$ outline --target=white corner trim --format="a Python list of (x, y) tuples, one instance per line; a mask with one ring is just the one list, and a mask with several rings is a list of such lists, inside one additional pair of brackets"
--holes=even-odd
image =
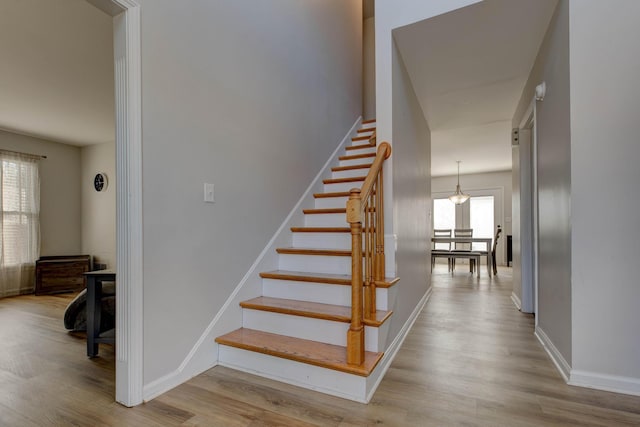
[(627, 377), (621, 376), (603, 374), (579, 370), (571, 370), (570, 377), (568, 383), (569, 385), (582, 387), (618, 393), (640, 396), (640, 378)]
[(377, 375), (377, 379), (368, 392), (366, 398), (366, 404), (370, 401), (380, 384), (386, 373), (401, 347), (412, 327), (426, 304), (432, 293), (433, 287), (429, 286), (427, 290), (389, 347), (385, 352), (379, 364), (380, 372), (376, 367)]
[(534, 334), (543, 346), (545, 350), (550, 357), (552, 361), (563, 378), (567, 382), (569, 381), (569, 377), (571, 368), (565, 359), (546, 334), (540, 327), (536, 326)]
[(395, 254), (397, 250), (397, 243), (398, 239), (396, 234), (390, 233), (385, 233), (384, 239), (385, 263), (385, 270), (387, 277), (396, 277), (396, 267)]
[[(351, 138), (361, 123), (363, 117), (358, 117), (351, 128), (344, 137), (280, 226), (222, 306), (201, 335), (177, 369), (145, 385), (143, 394), (144, 400), (148, 401), (186, 381), (204, 371), (217, 365), (218, 361), (217, 354), (207, 365), (195, 367), (190, 366), (194, 358), (205, 342), (213, 339), (212, 334), (215, 327), (229, 310), (237, 305), (237, 298), (239, 294), (254, 275), (258, 273), (258, 268), (264, 268), (263, 262), (267, 254), (275, 251), (276, 244), (284, 233), (288, 233), (291, 220), (295, 215), (300, 213), (302, 204), (310, 197), (325, 175), (346, 145), (351, 142)], [(234, 327), (238, 328), (242, 326), (241, 322)]]
[(513, 292), (512, 291), (511, 298), (511, 299), (514, 304), (517, 308), (519, 310), (521, 310), (521, 301), (519, 297)]
[(142, 122), (141, 86), (140, 7), (135, 0), (95, 0), (91, 3), (113, 15), (114, 29), (114, 50), (116, 168), (117, 174), (116, 191), (117, 259), (116, 304), (117, 308), (116, 325), (116, 376), (115, 401), (129, 407), (141, 404), (143, 400), (143, 264), (142, 225), (143, 221), (142, 202)]

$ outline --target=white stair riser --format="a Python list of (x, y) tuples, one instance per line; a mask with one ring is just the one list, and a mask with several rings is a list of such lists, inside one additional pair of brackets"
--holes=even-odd
[(378, 147), (374, 146), (368, 146), (368, 144), (354, 144), (357, 146), (366, 146), (366, 148), (362, 148), (351, 150), (346, 151), (346, 155), (355, 155), (369, 153), (375, 153)]
[(328, 197), (326, 198), (315, 198), (315, 209), (334, 208), (345, 208), (349, 197)]
[(355, 182), (337, 183), (328, 184), (324, 184), (323, 191), (326, 193), (338, 192), (342, 192), (349, 191), (354, 188), (361, 188), (364, 181), (359, 181)]
[(364, 158), (358, 158), (346, 160), (340, 160), (338, 166), (349, 166), (365, 164), (371, 164), (373, 159), (372, 157), (368, 157)]
[(355, 177), (366, 176), (369, 170), (370, 169), (354, 169), (352, 170), (336, 171), (332, 172), (332, 178), (342, 178)]
[(296, 254), (279, 254), (279, 269), (284, 270), (314, 273), (341, 274), (351, 274), (351, 257), (341, 256), (300, 255)]
[(237, 348), (220, 345), (218, 357), (220, 365), (313, 390), (320, 391), (328, 394), (362, 402), (366, 402), (367, 394), (367, 377), (352, 375), (337, 371), (306, 364)]
[(346, 227), (349, 225), (346, 220), (346, 213), (338, 213), (334, 214), (305, 214), (305, 226), (310, 227)]
[[(357, 136), (371, 136), (373, 133), (373, 131), (368, 131), (366, 132), (359, 132), (358, 131)], [(364, 128), (362, 129), (366, 129), (368, 128)]]
[(300, 248), (313, 248), (336, 249), (342, 249), (349, 250), (351, 247), (351, 233), (318, 233), (314, 232), (310, 233), (305, 233), (297, 232), (293, 234), (293, 247)]
[[(243, 327), (276, 334), (346, 347), (346, 340), (349, 323), (326, 320), (250, 309), (243, 309)], [(365, 326), (365, 350), (375, 352), (383, 351), (379, 347), (378, 328)]]
[[(351, 286), (341, 285), (273, 279), (263, 279), (262, 283), (263, 289), (263, 296), (277, 298), (300, 300), (319, 303), (349, 306), (351, 303)], [(376, 305), (378, 310), (388, 310), (388, 297), (389, 293), (387, 288), (376, 288)]]
[[(360, 147), (369, 146), (371, 145), (369, 140), (361, 140), (357, 141), (352, 141), (351, 146), (355, 146)], [(351, 151), (350, 149), (349, 151)]]

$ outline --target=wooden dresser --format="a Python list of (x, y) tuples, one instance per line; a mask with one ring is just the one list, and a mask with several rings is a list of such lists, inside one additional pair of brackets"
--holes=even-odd
[(86, 285), (84, 273), (92, 270), (92, 260), (90, 255), (77, 255), (73, 256), (44, 256), (36, 261), (36, 279), (35, 294), (39, 295), (56, 293), (77, 291), (83, 289)]

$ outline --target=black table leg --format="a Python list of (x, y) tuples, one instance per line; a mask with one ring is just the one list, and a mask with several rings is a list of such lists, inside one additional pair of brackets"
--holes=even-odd
[(86, 318), (87, 324), (87, 357), (96, 357), (98, 354), (98, 349), (99, 345), (95, 340), (99, 336), (100, 330), (101, 305), (99, 300), (101, 293), (102, 281), (90, 276), (87, 279), (87, 298), (86, 302), (87, 306), (87, 314)]

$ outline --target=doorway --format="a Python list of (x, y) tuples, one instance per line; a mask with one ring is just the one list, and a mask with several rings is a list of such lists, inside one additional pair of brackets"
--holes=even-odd
[[(451, 192), (436, 192), (432, 193), (433, 201), (433, 220), (432, 229), (451, 229), (472, 228), (474, 237), (494, 238), (497, 226), (504, 224), (503, 212), (504, 188), (489, 188), (464, 190), (471, 196), (469, 200), (461, 205), (455, 205), (448, 198)], [(505, 264), (506, 260), (503, 251), (496, 251), (496, 260), (499, 265)], [(473, 243), (473, 249), (482, 251), (486, 250), (485, 243)]]
[(519, 133), (519, 143), (518, 156), (520, 172), (519, 179), (520, 196), (519, 201), (519, 243), (520, 253), (519, 262), (520, 266), (519, 273), (521, 285), (521, 312), (537, 314), (538, 276), (538, 213), (537, 168), (537, 145), (535, 99), (531, 105), (520, 126)]
[(113, 18), (115, 78), (116, 170), (118, 176), (116, 194), (116, 266), (116, 401), (126, 406), (134, 406), (143, 403), (143, 334), (142, 214), (142, 153), (140, 15), (140, 5), (134, 0), (86, 0)]

